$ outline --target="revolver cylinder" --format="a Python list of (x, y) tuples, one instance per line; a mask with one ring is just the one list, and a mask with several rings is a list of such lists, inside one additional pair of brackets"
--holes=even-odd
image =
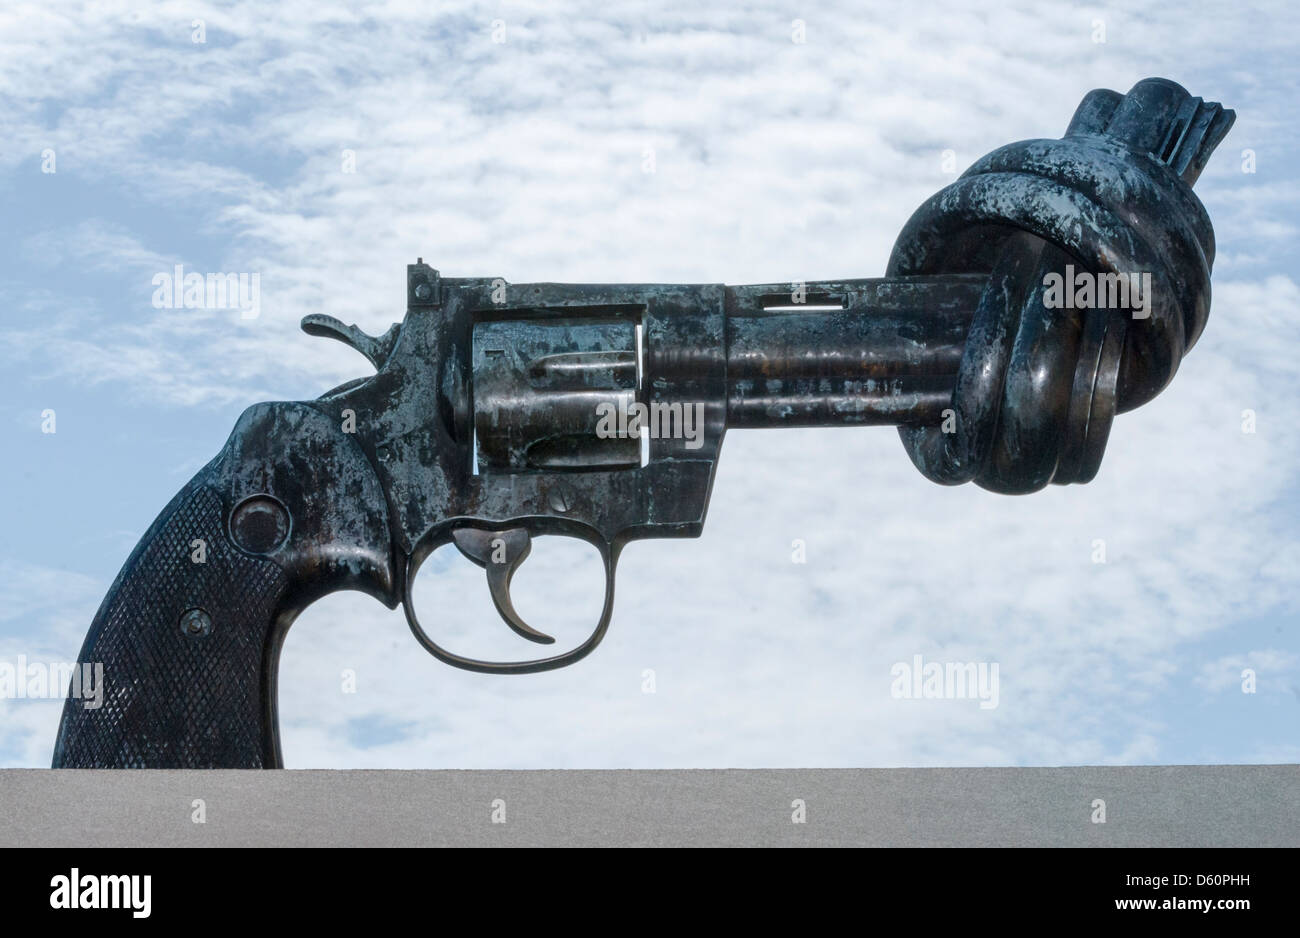
[(630, 320), (613, 318), (605, 320), (576, 316), (541, 320), (515, 319), (478, 322), (473, 329), (473, 408), (478, 466), (505, 471), (617, 469), (639, 466), (640, 441), (627, 431), (626, 418), (639, 393), (635, 324)]

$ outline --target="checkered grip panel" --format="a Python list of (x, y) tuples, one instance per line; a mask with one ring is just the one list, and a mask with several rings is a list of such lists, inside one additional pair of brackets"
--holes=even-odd
[[(276, 563), (242, 554), (227, 538), (223, 502), (213, 488), (199, 483), (186, 489), (168, 506), (128, 562), (94, 620), (79, 661), (103, 664), (103, 704), (89, 710), (82, 700), (67, 700), (54, 759), (55, 768), (263, 768), (271, 731), (263, 714), (263, 661), (271, 629), (288, 581)], [(212, 624), (208, 634), (187, 634), (181, 627), (182, 616), (190, 609), (203, 609)], [(193, 557), (199, 538), (205, 543), (203, 563)]]

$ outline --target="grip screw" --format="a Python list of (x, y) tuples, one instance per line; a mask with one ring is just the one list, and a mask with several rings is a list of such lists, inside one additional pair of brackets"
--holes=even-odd
[(193, 608), (183, 613), (179, 621), (180, 629), (183, 634), (189, 636), (205, 636), (210, 634), (212, 629), (212, 622), (210, 617), (202, 608)]
[(290, 517), (288, 511), (279, 500), (268, 494), (258, 494), (245, 499), (231, 513), (230, 530), (233, 541), (243, 550), (253, 554), (264, 554), (271, 553), (283, 544), (288, 535), (290, 527)]

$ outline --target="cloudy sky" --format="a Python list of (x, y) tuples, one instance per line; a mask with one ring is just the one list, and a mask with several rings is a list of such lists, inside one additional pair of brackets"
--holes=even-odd
[[(309, 399), (369, 368), (356, 353), (297, 331), (303, 314), (327, 312), (378, 334), (403, 314), (405, 265), (419, 255), (450, 276), (502, 276), (509, 280), (761, 282), (881, 275), (897, 230), (923, 199), (975, 158), (1013, 139), (1059, 136), (1083, 93), (1159, 74), (1237, 110), (1238, 122), (1197, 185), (1219, 239), (1210, 325), (1163, 396), (1117, 422), (1097, 481), (1016, 499), (926, 482), (888, 429), (731, 432), (726, 439), (705, 535), (697, 541), (635, 542), (623, 554), (614, 624), (604, 646), (575, 668), (507, 679), (449, 670), (419, 650), (400, 615), (359, 594), (332, 595), (303, 613), (287, 638), (281, 669), (283, 753), (290, 767), (642, 767), (1130, 764), (1300, 762), (1300, 643), (1296, 635), (1300, 442), (1296, 363), (1300, 304), (1297, 15), (1294, 5), (1001, 3), (979, 12), (965, 4), (661, 3), (533, 3), (39, 3), (0, 8), (0, 439), (0, 660), (74, 660), (100, 598), (158, 509), (220, 448), (241, 410), (258, 400)], [(516, 605), (536, 626), (573, 636), (597, 611), (597, 568), (585, 549), (548, 538), (516, 578)], [(441, 553), (421, 572), (416, 601), (441, 636), (475, 652), (520, 651), (492, 609), (478, 568)], [(153, 277), (177, 264), (194, 271), (259, 272), (262, 312), (153, 308)], [(999, 705), (892, 697), (891, 666), (914, 659), (998, 664)], [(0, 766), (48, 765), (59, 714), (57, 701), (0, 700)], [(1258, 674), (1256, 694), (1242, 693), (1242, 670)], [(807, 563), (792, 563), (793, 541), (806, 543)], [(56, 411), (56, 433), (42, 433), (44, 410)]]

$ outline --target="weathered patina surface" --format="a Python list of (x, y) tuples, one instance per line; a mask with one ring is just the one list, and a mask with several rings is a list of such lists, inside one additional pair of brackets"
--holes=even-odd
[[(79, 660), (105, 663), (105, 705), (94, 711), (68, 700), (53, 764), (74, 767), (271, 767), (281, 765), (275, 710), (276, 665), (283, 635), (301, 608), (331, 591), (359, 588), (393, 607), (402, 602), (415, 638), (438, 659), (462, 668), (505, 674), (544, 670), (578, 661), (598, 644), (610, 623), (616, 558), (631, 539), (700, 534), (726, 428), (894, 424), (919, 470), (944, 485), (971, 481), (997, 492), (1020, 493), (1094, 477), (1115, 414), (1147, 402), (1164, 387), (1206, 324), (1214, 243), (1208, 216), (1191, 188), (1234, 115), (1161, 79), (1148, 79), (1127, 94), (1095, 90), (1082, 101), (1064, 138), (1016, 143), (988, 155), (916, 211), (896, 243), (885, 278), (742, 286), (715, 284), (511, 284), (500, 278), (445, 278), (421, 260), (407, 268), (408, 314), (380, 338), (319, 314), (302, 321), (306, 331), (347, 341), (377, 369), (311, 402), (258, 404), (244, 413), (221, 454), (173, 500), (133, 553), (95, 618)], [(461, 658), (430, 640), (414, 614), (410, 584), (430, 552), (449, 543), (485, 569), (494, 603), (510, 629), (535, 644), (553, 641), (521, 620), (509, 598), (509, 583), (537, 535), (571, 535), (595, 545), (607, 571), (602, 612), (588, 640), (568, 652), (514, 663)], [(1146, 276), (1151, 284), (1143, 309), (1048, 308), (1047, 278), (1077, 269), (1085, 275)], [(209, 544), (211, 564), (190, 563), (193, 542)], [(634, 419), (649, 424), (644, 443)]]

